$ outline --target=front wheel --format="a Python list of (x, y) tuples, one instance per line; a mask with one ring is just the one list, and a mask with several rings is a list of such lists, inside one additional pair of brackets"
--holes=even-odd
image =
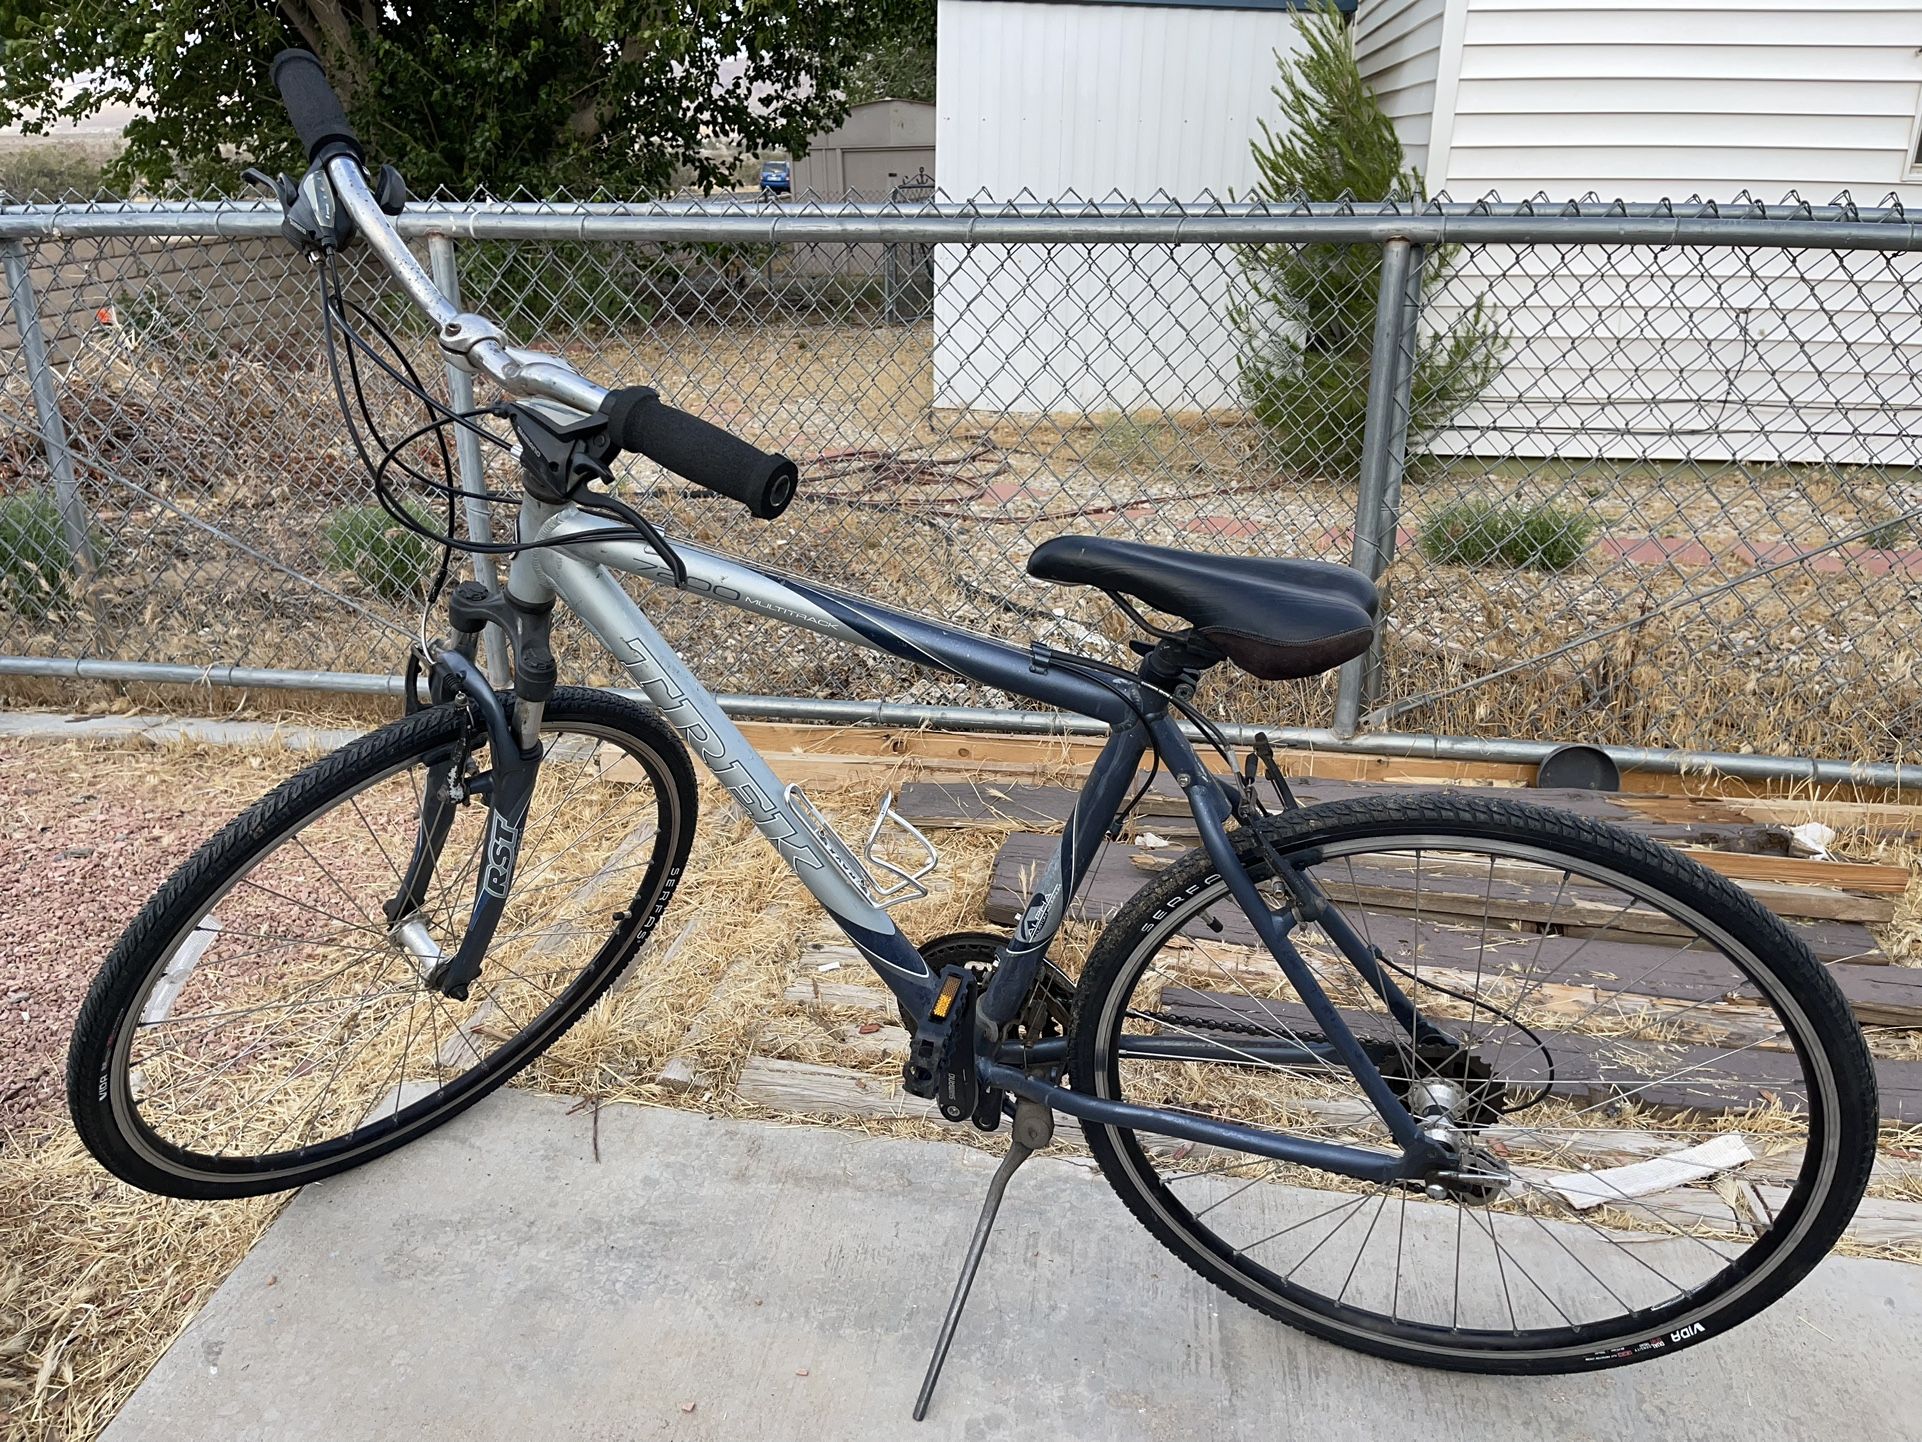
[[(607, 990), (649, 933), (679, 880), (695, 829), (697, 790), (684, 748), (661, 720), (632, 702), (600, 692), (561, 687), (544, 709), (542, 760), (508, 902), (470, 995), (460, 1001), (427, 984), (437, 957), (453, 957), (468, 922), (483, 852), (491, 762), (487, 735), (463, 702), (431, 707), (374, 732), (296, 774), (208, 841), (142, 910), (110, 953), (81, 1010), (68, 1062), (69, 1107), (81, 1139), (109, 1170), (142, 1189), (181, 1197), (230, 1198), (295, 1187), (370, 1160), (445, 1122), (527, 1065)], [(396, 917), (428, 795), (455, 798), (422, 906)]]
[[(1681, 855), (1617, 829), (1511, 801), (1377, 797), (1296, 811), (1263, 823), (1272, 850), (1318, 884), (1425, 1020), (1448, 1038), (1416, 1044), (1321, 926), (1303, 922), (1291, 939), (1402, 1105), (1451, 1141), (1462, 1161), (1450, 1178), (1381, 1184), (1356, 1181), (1227, 1149), (1179, 1144), (1110, 1125), (1085, 1127), (1101, 1169), (1137, 1219), (1202, 1276), (1258, 1309), (1325, 1338), (1398, 1361), (1478, 1372), (1565, 1373), (1634, 1361), (1717, 1335), (1783, 1296), (1834, 1245), (1864, 1190), (1874, 1153), (1877, 1113), (1869, 1052), (1834, 983), (1791, 930), (1732, 884)], [(1175, 864), (1116, 915), (1089, 959), (1076, 997), (1071, 1054), (1074, 1089), (1351, 1146), (1393, 1152), (1381, 1116), (1341, 1064), (1318, 1060), (1326, 1040), (1202, 852)], [(1251, 833), (1240, 832), (1238, 853), (1277, 914), (1293, 904)]]

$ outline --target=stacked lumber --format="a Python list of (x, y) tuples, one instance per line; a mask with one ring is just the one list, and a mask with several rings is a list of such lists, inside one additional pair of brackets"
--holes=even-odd
[[(1616, 1012), (1673, 1018), (1674, 1079), (1644, 1098), (1643, 1118), (1671, 1110), (1694, 1115), (1776, 1099), (1793, 1106), (1801, 1070), (1760, 997), (1677, 947), (1685, 939), (1668, 919), (1515, 863), (1452, 875), (1432, 857), (1422, 864), (1420, 916), (1413, 914), (1414, 875), (1391, 859), (1371, 857), (1348, 877), (1323, 883), (1366, 905), (1376, 945), (1472, 996), (1525, 982), (1532, 1005), (1579, 1019), (1601, 1002)], [(1691, 853), (1781, 915), (1828, 968), (1865, 1027), (1922, 1028), (1922, 968), (1892, 965), (1875, 932), (1892, 920), (1911, 880), (1908, 868), (1791, 855), (1787, 829), (1807, 821), (1922, 837), (1922, 808), (1895, 796), (1828, 786), (1787, 799), (1760, 785), (1725, 782), (1700, 795), (1701, 779), (1630, 774), (1619, 793), (1534, 789), (1532, 768), (1467, 762), (1295, 753), (1282, 758), (1299, 799), (1312, 805), (1372, 794), (1474, 787), (1602, 820)], [(1054, 851), (1099, 741), (749, 723), (742, 728), (785, 781), (898, 788), (896, 810), (918, 827), (984, 830), (1002, 837), (983, 911), (987, 921), (1012, 926)], [(866, 979), (851, 948), (839, 977), (824, 973), (841, 949), (817, 944), (801, 959), (783, 1002), (839, 1044), (843, 1066), (755, 1053), (735, 1079), (738, 1100), (775, 1111), (828, 1118), (937, 1119), (932, 1103), (903, 1093), (893, 1069), (908, 1045), (890, 994)], [(1183, 796), (1163, 775), (1135, 809), (1126, 841), (1103, 844), (1073, 914), (1104, 920), (1197, 840)], [(1234, 1019), (1248, 1008), (1306, 1010), (1285, 1000), (1252, 1001), (1222, 977), (1275, 981), (1272, 963), (1240, 915), (1217, 908), (1223, 928), (1195, 938), (1213, 969), (1172, 994), (1182, 1013)], [(1570, 1128), (1564, 1138), (1521, 1126), (1508, 1146), (1531, 1158), (1550, 1142), (1552, 1153), (1517, 1170), (1626, 1167), (1675, 1154), (1676, 1135), (1628, 1122), (1618, 1128)], [(1558, 1061), (1554, 1090), (1579, 1105), (1607, 1098), (1626, 1061), (1595, 1037), (1550, 1027), (1544, 1034)], [(1922, 1203), (1879, 1196), (1866, 1201), (1851, 1234), (1864, 1244), (1922, 1246)], [(1896, 1125), (1922, 1124), (1922, 1061), (1877, 1058), (1883, 1117)], [(1739, 1186), (1752, 1216), (1782, 1204), (1796, 1158), (1766, 1153), (1740, 1169)], [(1359, 1100), (1325, 1100), (1326, 1124), (1358, 1139), (1379, 1139), (1380, 1123)], [(1877, 1161), (1877, 1183), (1922, 1187), (1922, 1161), (1899, 1151)], [(1683, 1185), (1665, 1193), (1682, 1222), (1713, 1193)], [(1060, 1118), (1060, 1140), (1071, 1150), (1082, 1144), (1072, 1120)], [(1514, 930), (1485, 945), (1482, 916)], [(1503, 1063), (1520, 1081), (1529, 1075), (1518, 1047)], [(1347, 1011), (1359, 1031), (1374, 1023), (1367, 1011)], [(764, 1035), (759, 1051), (783, 1049)]]

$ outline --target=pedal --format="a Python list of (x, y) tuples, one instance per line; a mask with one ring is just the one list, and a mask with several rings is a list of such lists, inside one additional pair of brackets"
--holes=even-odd
[(940, 972), (941, 985), (927, 1018), (916, 1029), (903, 1070), (903, 1086), (910, 1094), (936, 1099), (944, 1117), (953, 1122), (971, 1118), (976, 1114), (977, 1092), (974, 1065), (973, 1027), (975, 980), (969, 969), (955, 964)]

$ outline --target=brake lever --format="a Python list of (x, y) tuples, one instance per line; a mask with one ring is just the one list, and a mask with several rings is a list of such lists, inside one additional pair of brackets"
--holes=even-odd
[(284, 173), (270, 175), (259, 168), (250, 166), (242, 172), (242, 181), (272, 191), (283, 212), (294, 204), (297, 194), (296, 184)]

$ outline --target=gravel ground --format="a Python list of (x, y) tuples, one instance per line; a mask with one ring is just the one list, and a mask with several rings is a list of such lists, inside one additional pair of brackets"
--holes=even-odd
[(272, 785), (268, 758), (226, 755), (224, 769), (193, 753), (107, 752), (75, 746), (32, 744), (0, 747), (0, 833), (8, 858), (0, 873), (0, 1137), (37, 1132), (62, 1115), (65, 1054), (74, 1016), (101, 961), (131, 917), (182, 860), (247, 801)]

